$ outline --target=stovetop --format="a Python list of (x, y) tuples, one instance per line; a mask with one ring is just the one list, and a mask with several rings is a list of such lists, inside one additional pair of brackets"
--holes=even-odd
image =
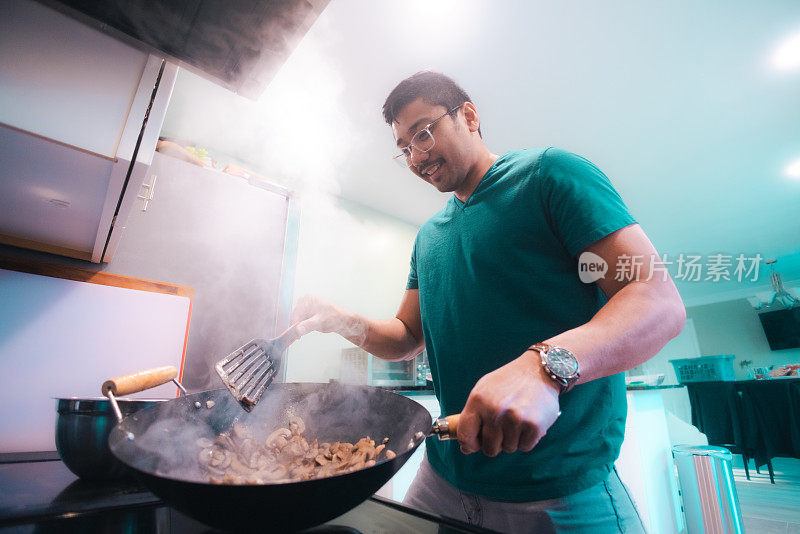
[[(18, 456), (3, 455), (0, 459), (0, 534), (67, 532), (205, 533), (210, 534), (219, 532), (172, 509), (133, 478), (110, 482), (88, 482), (79, 480), (60, 460), (56, 453), (32, 453)], [(405, 506), (374, 495), (352, 510), (320, 526), (303, 532), (392, 533), (485, 533), (490, 531)]]

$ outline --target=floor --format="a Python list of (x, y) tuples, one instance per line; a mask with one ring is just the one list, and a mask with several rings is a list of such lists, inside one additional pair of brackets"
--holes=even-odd
[(761, 534), (800, 534), (800, 460), (788, 458), (773, 458), (775, 485), (771, 484), (766, 466), (761, 469), (761, 474), (756, 474), (751, 460), (750, 465), (750, 481), (746, 479), (740, 456), (735, 456), (733, 468), (736, 487), (744, 521), (746, 532)]

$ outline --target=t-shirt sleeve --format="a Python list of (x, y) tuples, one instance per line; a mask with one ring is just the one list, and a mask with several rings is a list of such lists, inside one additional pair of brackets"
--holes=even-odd
[(406, 289), (409, 290), (415, 290), (419, 289), (417, 274), (416, 263), (416, 242), (415, 242), (410, 262), (410, 269), (407, 282)]
[(544, 152), (537, 171), (542, 188), (542, 197), (545, 211), (552, 230), (572, 256), (576, 256), (587, 247), (602, 238), (626, 226), (636, 223), (619, 195), (603, 172), (587, 159), (564, 150), (552, 147)]

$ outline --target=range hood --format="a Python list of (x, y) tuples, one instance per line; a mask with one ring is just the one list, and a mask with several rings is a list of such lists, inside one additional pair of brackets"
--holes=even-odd
[(330, 0), (39, 0), (45, 4), (135, 46), (144, 47), (146, 51), (164, 54), (175, 63), (236, 93), (252, 99), (258, 98)]

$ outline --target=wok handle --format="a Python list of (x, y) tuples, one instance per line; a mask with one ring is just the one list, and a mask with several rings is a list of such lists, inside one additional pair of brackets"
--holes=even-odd
[(432, 435), (437, 435), (440, 440), (452, 440), (457, 439), (458, 427), (460, 414), (456, 414), (437, 419), (433, 423)]
[(175, 379), (178, 374), (177, 369), (173, 366), (160, 367), (120, 376), (104, 382), (101, 387), (101, 391), (104, 396), (108, 396), (110, 392), (113, 396), (121, 396), (146, 390), (158, 386)]

